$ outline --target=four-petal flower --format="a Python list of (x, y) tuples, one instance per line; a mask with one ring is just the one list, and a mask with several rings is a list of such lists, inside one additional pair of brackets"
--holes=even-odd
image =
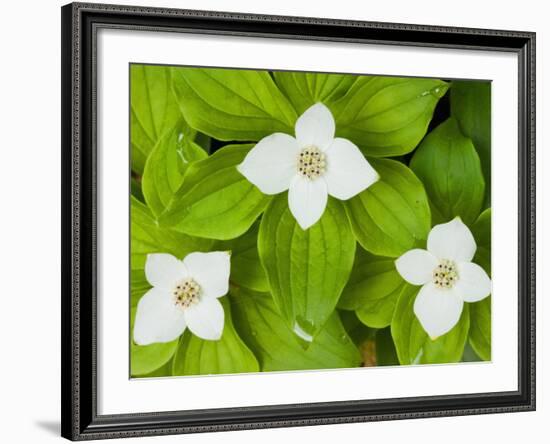
[(221, 338), (224, 324), (224, 310), (218, 298), (228, 293), (230, 268), (230, 254), (226, 252), (212, 252), (206, 253), (194, 252), (187, 255), (182, 261), (169, 254), (149, 254), (146, 259), (145, 270), (146, 278), (153, 287), (139, 301), (134, 325), (133, 336), (136, 344), (143, 345), (159, 342), (169, 342), (181, 335), (187, 326), (197, 337), (208, 340), (217, 340)]
[(414, 285), (422, 285), (414, 303), (414, 313), (429, 336), (434, 339), (450, 331), (459, 321), (463, 308), (463, 302), (476, 302), (485, 298), (491, 293), (491, 280), (485, 271), (478, 265), (471, 262), (477, 248), (474, 238), (467, 226), (458, 217), (449, 222), (434, 226), (429, 234), (427, 242), (427, 250), (419, 249), (411, 249), (398, 258), (395, 263), (398, 272), (406, 281)]
[(317, 103), (304, 112), (297, 120), (295, 127), (296, 138), (284, 133), (274, 133), (260, 140), (237, 168), (245, 177), (265, 194), (272, 195), (288, 190), (288, 201), (290, 210), (301, 227), (305, 230), (317, 222), (324, 213), (329, 195), (341, 200), (347, 200), (361, 192), (378, 180), (379, 176), (366, 159), (356, 145), (347, 139), (335, 138), (335, 122), (329, 109), (321, 103)]

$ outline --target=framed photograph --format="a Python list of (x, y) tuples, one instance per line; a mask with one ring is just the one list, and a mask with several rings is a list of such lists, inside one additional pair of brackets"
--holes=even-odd
[(76, 440), (522, 411), (535, 409), (535, 34), (522, 32), (74, 3), (62, 8), (62, 257), (62, 436)]

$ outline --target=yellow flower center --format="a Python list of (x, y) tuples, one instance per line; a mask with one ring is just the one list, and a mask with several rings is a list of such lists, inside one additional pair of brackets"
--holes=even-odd
[(310, 146), (301, 150), (301, 151), (298, 157), (298, 173), (311, 180), (318, 178), (324, 174), (326, 165), (325, 156), (316, 146)]
[(459, 278), (456, 265), (453, 261), (445, 259), (440, 261), (440, 262), (433, 272), (433, 281), (436, 287), (443, 289), (448, 289), (452, 288)]
[(192, 305), (198, 303), (200, 299), (201, 289), (200, 285), (192, 278), (187, 278), (177, 283), (176, 287), (174, 288), (172, 292), (175, 305), (176, 305), (182, 309), (185, 309)]

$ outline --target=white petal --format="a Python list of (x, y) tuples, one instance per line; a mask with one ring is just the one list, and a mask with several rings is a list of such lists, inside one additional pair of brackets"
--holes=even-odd
[(188, 307), (184, 312), (185, 317), (188, 327), (192, 333), (201, 338), (207, 340), (219, 340), (222, 336), (224, 324), (224, 310), (222, 304), (218, 299), (210, 298), (205, 298), (200, 300), (198, 304)]
[(206, 253), (196, 252), (191, 253), (185, 257), (183, 262), (188, 270), (191, 277), (200, 285), (202, 297), (211, 298), (215, 298), (223, 296), (228, 292), (230, 269), (230, 253), (226, 251), (220, 251), (216, 252), (210, 252)]
[(476, 264), (470, 262), (458, 263), (458, 279), (455, 285), (456, 290), (461, 296), (464, 301), (469, 302), (476, 302), (485, 298), (491, 293), (491, 280), (483, 268)]
[(186, 277), (188, 273), (182, 261), (169, 254), (161, 253), (147, 254), (145, 266), (145, 273), (147, 281), (154, 286), (171, 290), (176, 282)]
[(335, 123), (331, 112), (323, 103), (317, 103), (306, 110), (297, 120), (295, 127), (296, 138), (300, 148), (315, 146), (322, 150), (328, 149), (334, 138), (335, 130)]
[(329, 194), (341, 200), (347, 200), (364, 190), (381, 178), (363, 155), (357, 146), (348, 140), (340, 138), (336, 138), (329, 147), (326, 152), (326, 171), (323, 177), (326, 180)]
[(293, 215), (302, 229), (305, 230), (315, 224), (322, 216), (326, 207), (328, 196), (326, 182), (321, 178), (311, 180), (302, 176), (296, 176), (291, 183), (289, 190), (288, 201), (290, 210)]
[(429, 234), (427, 244), (427, 249), (439, 259), (445, 259), (452, 260), (456, 262), (470, 262), (474, 255), (477, 247), (472, 234), (468, 228), (458, 216), (454, 219), (447, 223), (434, 226)]
[(420, 249), (414, 249), (406, 252), (395, 261), (396, 268), (400, 275), (408, 282), (414, 285), (422, 285), (431, 281), (433, 276), (433, 270), (438, 266), (438, 261), (436, 257), (428, 251)]
[(281, 133), (274, 133), (260, 140), (247, 155), (242, 163), (237, 167), (238, 171), (242, 174), (252, 183), (260, 189), (262, 193), (270, 195), (279, 193), (288, 189), (291, 180), (297, 172), (297, 160), (299, 153), (299, 148), (296, 139), (289, 135)]
[(140, 300), (138, 304), (134, 325), (133, 336), (135, 343), (139, 345), (147, 345), (159, 342), (169, 342), (179, 337), (186, 328), (186, 324), (183, 311), (177, 307), (174, 303), (170, 293), (168, 291), (154, 287), (147, 292)]
[(453, 288), (449, 289), (439, 289), (432, 283), (428, 283), (421, 288), (414, 303), (414, 312), (424, 329), (433, 340), (451, 330), (457, 323), (460, 318), (463, 307), (463, 301), (457, 294)]

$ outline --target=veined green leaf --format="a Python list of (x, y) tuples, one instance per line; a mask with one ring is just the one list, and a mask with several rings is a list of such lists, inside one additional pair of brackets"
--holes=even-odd
[(318, 369), (343, 368), (356, 367), (360, 365), (361, 358), (357, 349), (343, 328), (337, 313), (333, 313), (322, 329), (306, 350), (296, 340), (295, 335), (288, 327), (276, 308), (270, 295), (266, 293), (259, 293), (243, 288), (233, 288), (230, 294), (235, 316), (235, 325), (245, 341), (255, 353), (258, 358), (262, 371), (272, 371)]
[(427, 195), (421, 182), (409, 168), (397, 161), (386, 159), (370, 159), (371, 164), (380, 175), (381, 179), (363, 192), (344, 203), (355, 236), (363, 248), (372, 253), (380, 256), (397, 257), (414, 247), (417, 243), (426, 239), (431, 227), (430, 210)]
[(182, 183), (184, 172), (191, 163), (206, 158), (207, 153), (182, 133), (174, 129), (161, 137), (149, 156), (146, 162), (142, 179), (142, 188), (145, 199), (150, 209), (156, 217), (160, 216)]
[(143, 271), (147, 255), (151, 253), (169, 253), (181, 259), (191, 252), (196, 251), (209, 251), (213, 244), (212, 240), (189, 236), (166, 228), (159, 227), (149, 208), (131, 196), (131, 283), (132, 305), (137, 305), (138, 300), (150, 287), (146, 280)]
[[(178, 339), (167, 343), (156, 343), (144, 346), (137, 345), (130, 337), (130, 358), (131, 376), (137, 376), (149, 374), (165, 365), (172, 357), (177, 349)], [(131, 313), (131, 332), (133, 332), (133, 328), (136, 311), (136, 308), (132, 308)]]
[(352, 272), (349, 280), (338, 303), (338, 307), (349, 310), (356, 310), (357, 316), (367, 326), (375, 328), (383, 328), (390, 325), (397, 299), (405, 283), (396, 270), (393, 258), (383, 257), (373, 255), (358, 247)]
[(246, 232), (263, 211), (269, 201), (269, 197), (264, 195), (237, 170), (236, 166), (242, 162), (252, 145), (229, 145), (222, 148), (209, 157), (190, 165), (187, 170), (182, 184), (163, 214), (160, 219), (161, 225), (190, 235), (223, 240), (231, 239), (239, 236)]
[(430, 339), (413, 312), (414, 302), (420, 288), (406, 283), (399, 297), (391, 324), (391, 331), (399, 360), (402, 365), (415, 364), (426, 364), (459, 362), (463, 354), (469, 330), (469, 309), (468, 304), (464, 304), (463, 312), (459, 321), (450, 331), (434, 340)]
[(194, 335), (188, 329), (181, 337), (173, 362), (173, 375), (199, 375), (259, 372), (259, 365), (257, 359), (239, 336), (234, 327), (228, 297), (219, 299), (223, 303), (225, 315), (224, 328), (221, 339), (217, 341), (204, 340)]
[(470, 139), (462, 135), (455, 119), (450, 118), (429, 133), (415, 153), (410, 164), (411, 168), (423, 182), (426, 188), (432, 207), (433, 224), (448, 222), (458, 215), (467, 225), (474, 222), (479, 214), (483, 203), (485, 185), (479, 157)]
[(297, 116), (292, 106), (279, 90), (267, 71), (236, 69), (190, 68), (172, 68), (174, 91), (185, 120), (193, 127), (206, 134), (219, 140), (257, 141), (266, 136), (275, 132), (293, 133), (293, 127)]
[(445, 82), (436, 79), (369, 76), (361, 76), (352, 86), (345, 96), (329, 107), (333, 112), (336, 122), (336, 135), (349, 139), (359, 146), (366, 155), (380, 157), (396, 156), (411, 152), (425, 135), (436, 105), (440, 98), (446, 93), (448, 86)]
[(452, 83), (450, 100), (451, 104), (451, 115), (456, 118), (463, 133), (472, 140), (480, 159), (486, 185), (485, 194), (485, 207), (491, 206), (491, 82), (487, 81), (453, 81)]
[(257, 291), (264, 292), (269, 291), (269, 286), (266, 274), (261, 264), (257, 247), (257, 241), (259, 225), (259, 220), (243, 235), (233, 240), (219, 242), (216, 246), (216, 250), (231, 251), (231, 274), (230, 279), (232, 283), (241, 286)]
[(353, 83), (357, 80), (358, 76), (343, 74), (293, 72), (275, 71), (274, 75), (276, 83), (293, 105), (299, 115), (300, 115), (308, 108), (317, 102), (321, 102), (327, 105), (335, 101), (345, 95)]
[(132, 64), (130, 68), (131, 112), (131, 121), (132, 169), (138, 173), (142, 172), (148, 155), (163, 135), (176, 127), (185, 127), (182, 116), (171, 90), (170, 67)]
[(262, 218), (258, 240), (259, 255), (267, 274), (274, 301), (290, 328), (313, 337), (318, 333), (335, 308), (339, 297), (352, 269), (356, 245), (342, 205), (339, 201), (330, 198), (324, 213), (320, 220), (306, 231), (302, 230), (288, 208), (287, 193), (275, 196)]

